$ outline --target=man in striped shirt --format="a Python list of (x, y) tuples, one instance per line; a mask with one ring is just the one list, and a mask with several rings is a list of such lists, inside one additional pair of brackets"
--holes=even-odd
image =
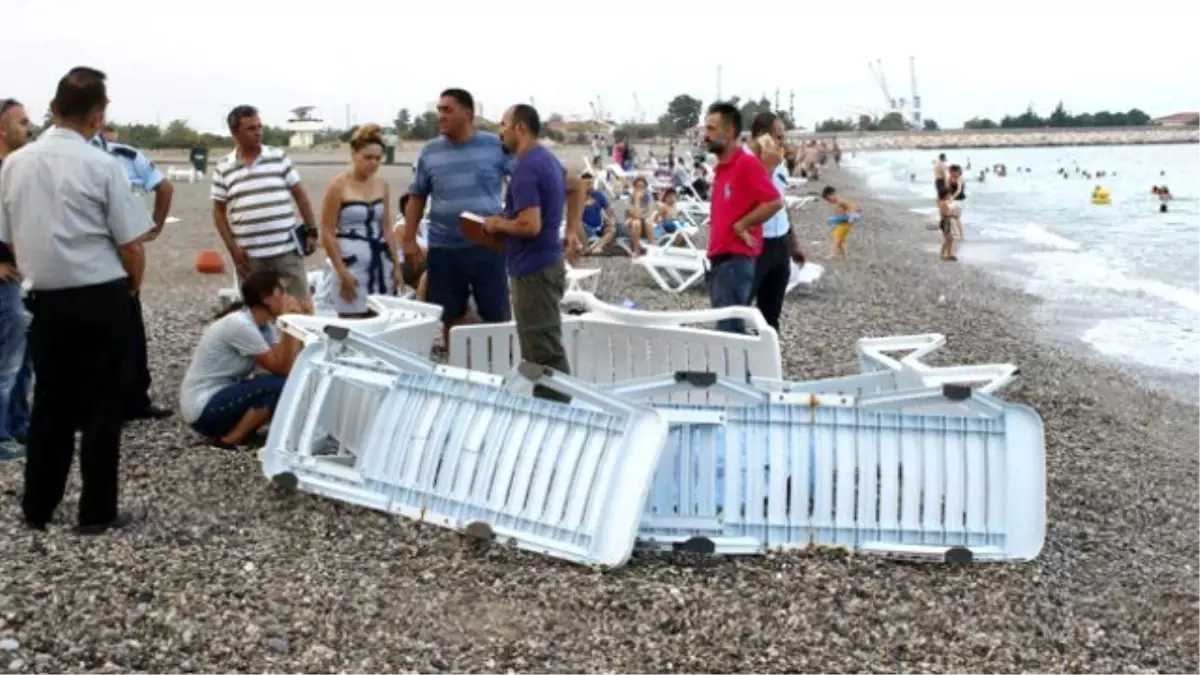
[(314, 215), (310, 200), (291, 161), (283, 151), (262, 145), (263, 126), (255, 107), (244, 105), (233, 109), (226, 120), (236, 143), (234, 151), (220, 160), (214, 170), (211, 189), (214, 223), (241, 276), (262, 269), (271, 269), (279, 273), (287, 291), (299, 301), (306, 312), (313, 312), (303, 257), (312, 251), (316, 241), (299, 233), (293, 202), (299, 210), (307, 231), (313, 232)]

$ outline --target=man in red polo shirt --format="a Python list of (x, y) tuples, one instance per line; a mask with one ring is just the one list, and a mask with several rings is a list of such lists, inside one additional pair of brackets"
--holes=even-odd
[[(732, 104), (717, 102), (708, 109), (705, 124), (705, 137), (709, 152), (717, 156), (718, 162), (711, 191), (711, 218), (707, 254), (710, 264), (710, 295), (713, 308), (732, 306), (749, 306), (755, 276), (756, 260), (762, 249), (762, 224), (783, 208), (783, 202), (764, 166), (754, 155), (746, 151), (738, 141), (743, 127), (740, 111)], [(744, 332), (742, 320), (730, 319), (718, 322), (718, 329), (730, 332)]]

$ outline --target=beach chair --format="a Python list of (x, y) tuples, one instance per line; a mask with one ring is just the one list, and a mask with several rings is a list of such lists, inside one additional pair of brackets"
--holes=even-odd
[(647, 246), (644, 255), (633, 260), (634, 264), (644, 269), (662, 290), (672, 293), (681, 293), (687, 290), (703, 279), (708, 268), (706, 252), (693, 248), (663, 248), (655, 246)]
[[(574, 400), (570, 405), (512, 393), (501, 377), (438, 364), (340, 326), (325, 327), (323, 340), (308, 345), (297, 358), (277, 404), (266, 445), (259, 453), (264, 475), (278, 486), (396, 515), (470, 536), (585, 565), (619, 567), (631, 557), (651, 479), (666, 441), (667, 425), (656, 411), (644, 405), (634, 406), (567, 376), (556, 376), (538, 384)], [(524, 363), (517, 371), (530, 380), (539, 380), (544, 369)]]
[(789, 294), (798, 288), (804, 287), (810, 290), (824, 273), (824, 266), (807, 260), (803, 267), (799, 266), (794, 261), (790, 263), (790, 275), (785, 294)]
[(166, 173), (167, 179), (172, 182), (178, 182), (185, 181), (189, 183), (194, 183), (204, 179), (204, 175), (191, 166), (168, 166)]
[[(597, 268), (576, 268), (566, 263), (566, 288), (567, 292), (577, 291), (595, 292), (599, 274), (601, 273), (601, 269)], [(582, 283), (591, 279), (590, 288), (585, 288)]]

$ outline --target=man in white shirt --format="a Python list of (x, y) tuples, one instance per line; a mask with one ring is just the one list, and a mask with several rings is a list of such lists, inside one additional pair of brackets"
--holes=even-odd
[[(779, 321), (791, 271), (791, 262), (804, 265), (804, 258), (790, 224), (786, 207), (779, 211), (763, 225), (763, 249), (756, 262), (756, 272), (751, 296), (768, 324), (778, 331), (781, 327)], [(750, 149), (764, 162), (781, 197), (785, 195), (788, 185), (788, 172), (786, 163), (782, 161), (786, 130), (781, 119), (773, 112), (762, 112), (752, 121)]]
[(87, 142), (102, 126), (108, 101), (104, 73), (80, 66), (61, 78), (51, 107), (57, 123), (38, 140), (7, 157), (0, 172), (0, 239), (12, 249), (19, 268), (32, 285), (29, 297), (33, 317), (29, 345), (37, 380), (28, 444), (22, 509), (26, 524), (44, 531), (64, 495), (75, 445), (75, 431), (79, 429), (82, 483), (78, 527), (80, 534), (96, 534), (130, 525), (133, 516), (118, 511), (118, 480), (121, 431), (132, 373), (133, 339), (130, 295), (139, 289), (144, 269), (142, 244), (153, 232), (153, 222), (139, 199), (130, 191), (126, 175), (116, 159)]

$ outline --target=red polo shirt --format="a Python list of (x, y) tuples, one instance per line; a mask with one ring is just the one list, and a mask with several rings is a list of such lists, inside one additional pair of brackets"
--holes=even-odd
[(710, 228), (707, 253), (709, 259), (722, 255), (741, 255), (755, 257), (761, 252), (763, 239), (761, 223), (749, 229), (756, 243), (752, 248), (733, 232), (734, 224), (761, 204), (778, 200), (780, 195), (761, 160), (740, 147), (730, 153), (728, 158), (717, 165), (711, 192)]

